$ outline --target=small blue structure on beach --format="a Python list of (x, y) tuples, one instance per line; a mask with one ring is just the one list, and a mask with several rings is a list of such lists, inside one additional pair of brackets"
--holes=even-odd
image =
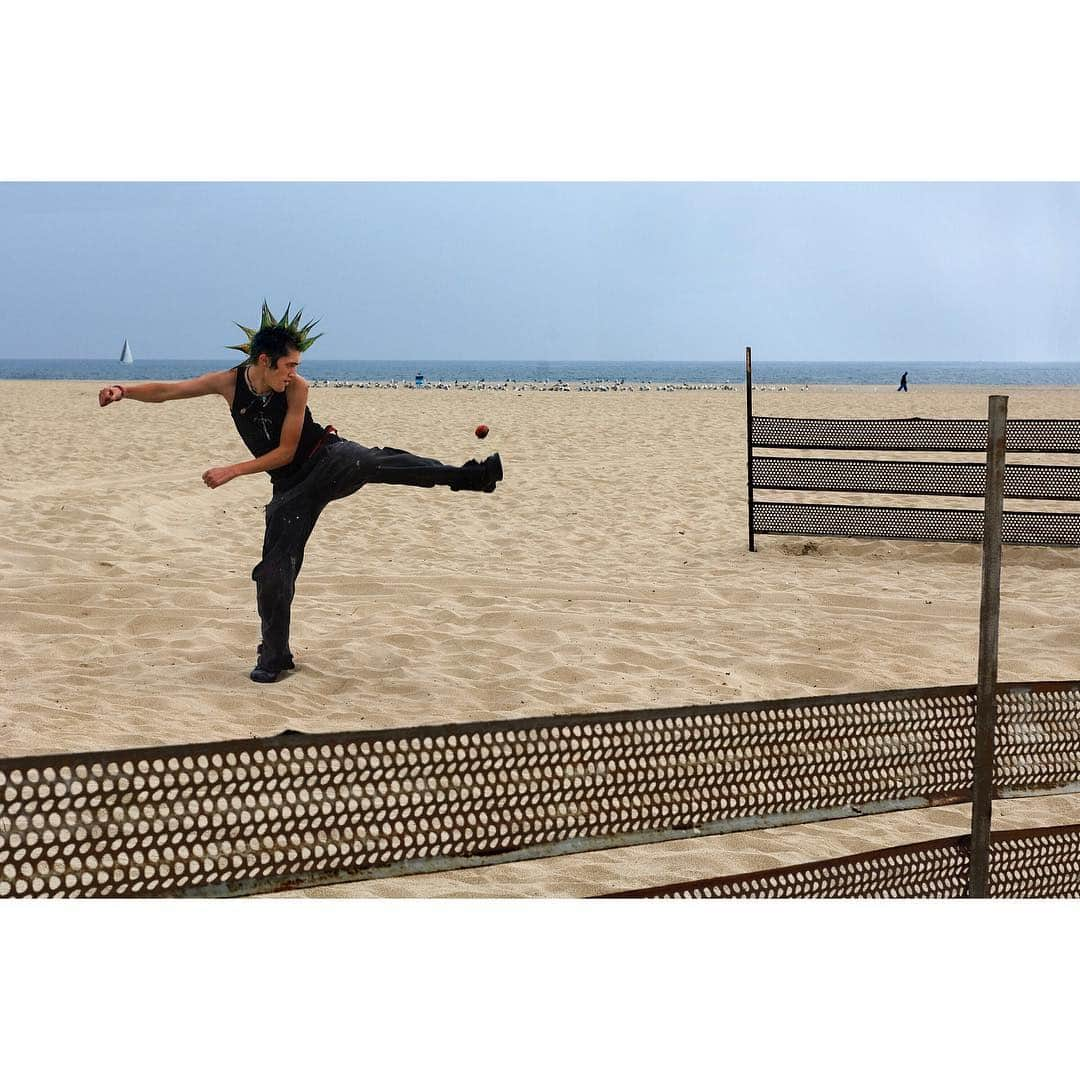
[(423, 373), (419, 372), (415, 375), (415, 388), (424, 388), (424, 377)]

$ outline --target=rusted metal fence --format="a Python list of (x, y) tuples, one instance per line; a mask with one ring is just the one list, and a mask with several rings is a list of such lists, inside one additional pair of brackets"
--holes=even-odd
[[(970, 837), (958, 836), (742, 875), (725, 876), (607, 894), (611, 898), (963, 898), (968, 894)], [(989, 849), (988, 886), (985, 895), (994, 898), (1074, 898), (1080, 896), (1080, 824), (1047, 828), (995, 832)]]
[[(992, 834), (991, 825), (993, 798), (1026, 793), (1029, 780), (1046, 783), (1048, 765), (1057, 775), (1063, 757), (1037, 749), (1031, 758), (1024, 751), (1045, 739), (1040, 720), (1016, 710), (1017, 698), (999, 693), (997, 674), (1001, 554), (1008, 398), (1002, 396), (989, 397), (982, 538), (983, 547), (978, 672), (975, 709), (971, 831), (968, 835), (742, 875), (720, 877), (610, 894), (619, 897), (1068, 897), (1080, 897), (1080, 825)], [(1035, 774), (1009, 776), (1009, 769), (1019, 767), (1023, 774), (1034, 766)]]
[[(189, 896), (228, 895), (449, 869), (619, 846), (969, 801), (972, 793), (977, 697), (975, 685), (656, 710), (318, 735), (285, 734), (266, 739), (0, 760), (0, 896)], [(996, 798), (1080, 791), (1080, 682), (999, 685), (993, 791)]]
[[(958, 462), (759, 456), (761, 449), (862, 451), (947, 452), (986, 451), (988, 421), (971, 419), (829, 419), (756, 416), (753, 411), (751, 350), (747, 347), (745, 362), (747, 426), (747, 489), (749, 550), (755, 550), (755, 535), (766, 534), (967, 542), (982, 541), (984, 515), (981, 509), (760, 501), (754, 492), (768, 490), (982, 498), (986, 487), (986, 462)], [(1006, 499), (1051, 500), (1080, 500), (1080, 467), (1068, 465), (1006, 464), (1003, 493)], [(1008, 511), (1003, 513), (1002, 538), (1004, 544), (1080, 546), (1080, 512)], [(1008, 420), (1005, 449), (1010, 453), (1080, 454), (1080, 419)]]

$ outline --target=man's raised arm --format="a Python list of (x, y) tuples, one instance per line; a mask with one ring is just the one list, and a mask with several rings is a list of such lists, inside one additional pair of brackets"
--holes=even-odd
[(218, 394), (230, 398), (236, 374), (230, 370), (209, 373), (188, 380), (167, 382), (147, 382), (124, 385), (116, 384), (99, 390), (99, 405), (103, 407), (126, 398), (140, 402), (155, 403)]

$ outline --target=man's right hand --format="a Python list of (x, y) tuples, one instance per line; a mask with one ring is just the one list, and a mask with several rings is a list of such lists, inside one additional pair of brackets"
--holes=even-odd
[(99, 406), (103, 407), (111, 403), (121, 400), (124, 395), (123, 388), (117, 385), (102, 388), (99, 393)]

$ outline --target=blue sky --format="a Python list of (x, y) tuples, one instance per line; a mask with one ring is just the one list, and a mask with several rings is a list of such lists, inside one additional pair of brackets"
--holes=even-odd
[(8, 331), (0, 355), (11, 358), (112, 358), (126, 336), (140, 358), (205, 359), (210, 367), (234, 362), (224, 346), (243, 340), (233, 323), (255, 321), (264, 296), (276, 311), (290, 301), (321, 321), (320, 357), (420, 364), (435, 361), (737, 361), (748, 343), (760, 359), (796, 361), (1072, 361), (1080, 358), (1080, 185), (1065, 183), (116, 183), (0, 183), (0, 288)]

